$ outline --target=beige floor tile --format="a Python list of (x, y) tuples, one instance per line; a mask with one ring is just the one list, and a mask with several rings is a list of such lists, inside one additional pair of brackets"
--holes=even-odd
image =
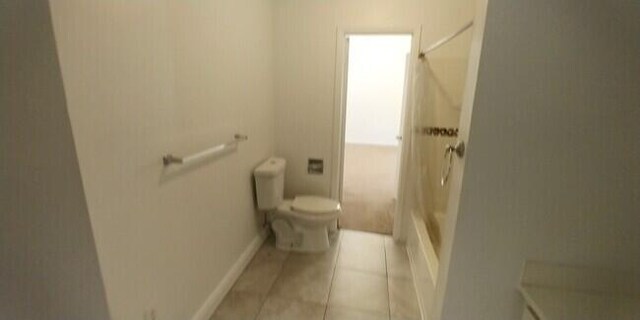
[(326, 303), (328, 298), (335, 265), (335, 253), (328, 252), (321, 254), (298, 254), (292, 253), (286, 261), (278, 278), (274, 284), (269, 295), (282, 298), (297, 299), (304, 301), (320, 303)]
[(334, 240), (331, 249), (323, 253), (299, 253), (276, 250), (272, 238), (258, 251), (247, 268), (211, 318), (212, 320), (275, 319), (281, 320), (294, 319), (310, 320), (319, 319), (335, 320), (346, 319), (350, 320), (367, 319), (416, 320), (420, 317), (407, 256), (403, 247), (394, 243), (391, 238), (375, 234), (346, 230), (342, 230)]
[(290, 252), (277, 249), (275, 245), (275, 235), (270, 235), (265, 241), (264, 243), (255, 255), (253, 260), (264, 261), (284, 261)]
[(329, 300), (329, 306), (334, 307), (348, 307), (357, 309), (377, 312), (387, 314), (389, 310), (389, 305), (387, 285), (387, 277), (367, 272), (356, 271), (349, 269), (336, 268)]
[(420, 313), (413, 282), (411, 279), (388, 277), (389, 289), (389, 297), (391, 316), (400, 319), (416, 319), (420, 318)]
[(355, 231), (345, 230), (343, 232), (340, 251), (338, 258), (338, 267), (376, 273), (382, 275), (386, 275), (386, 270), (384, 246), (384, 237), (380, 235)]
[(363, 232), (354, 230), (350, 230), (343, 229), (341, 232), (341, 247), (345, 247), (351, 249), (357, 250), (363, 247), (374, 248), (381, 248), (384, 246), (384, 242), (385, 236), (379, 234), (373, 233)]
[(236, 282), (232, 290), (237, 291), (244, 291), (258, 293), (264, 295), (268, 292), (278, 276), (285, 261), (288, 255), (288, 252), (276, 249), (272, 241), (268, 240), (256, 254), (250, 263)]
[(255, 318), (260, 310), (263, 303), (263, 295), (247, 292), (240, 292), (230, 291), (218, 307), (210, 320), (251, 320)]
[(410, 263), (406, 250), (404, 246), (396, 243), (391, 237), (385, 237), (385, 247), (386, 259), (387, 273), (389, 277), (394, 277), (398, 278), (411, 279), (412, 277)]
[(292, 299), (282, 298), (270, 296), (264, 304), (256, 320), (323, 320), (326, 305), (324, 304), (310, 302)]
[(380, 313), (369, 311), (345, 307), (335, 306), (328, 306), (324, 320), (388, 320), (389, 316), (385, 313)]
[(323, 268), (330, 271), (332, 270), (336, 263), (336, 260), (338, 256), (338, 250), (336, 250), (319, 253), (292, 253), (285, 262), (284, 265), (289, 268), (296, 266), (303, 266)]

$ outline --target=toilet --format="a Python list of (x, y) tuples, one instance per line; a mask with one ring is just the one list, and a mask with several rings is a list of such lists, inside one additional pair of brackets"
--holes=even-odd
[(323, 197), (307, 195), (300, 195), (290, 199), (284, 199), (283, 195), (284, 187), (284, 175), (286, 163), (285, 159), (273, 157), (268, 159), (254, 170), (258, 208), (267, 213), (267, 218), (276, 237), (276, 247), (282, 250), (308, 252), (326, 251), (330, 246), (330, 238), (337, 232), (337, 220), (342, 211), (339, 202)]

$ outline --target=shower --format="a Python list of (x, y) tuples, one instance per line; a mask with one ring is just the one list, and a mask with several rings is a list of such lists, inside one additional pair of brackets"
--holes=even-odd
[(407, 203), (411, 212), (424, 223), (428, 237), (428, 245), (439, 256), (443, 227), (445, 223), (449, 190), (448, 180), (454, 158), (464, 153), (464, 144), (456, 142), (465, 81), (469, 48), (471, 41), (471, 32), (465, 32), (473, 26), (473, 22), (468, 22), (458, 30), (436, 42), (420, 53), (418, 62), (415, 66), (413, 85), (413, 99), (410, 113), (412, 130), (410, 140), (410, 157), (408, 168), (411, 172), (405, 182), (408, 186), (407, 190), (412, 190)]

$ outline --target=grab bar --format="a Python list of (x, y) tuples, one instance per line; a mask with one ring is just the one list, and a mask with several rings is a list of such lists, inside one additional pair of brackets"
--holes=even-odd
[(218, 154), (223, 151), (236, 146), (239, 142), (248, 140), (248, 136), (243, 134), (234, 134), (234, 140), (223, 144), (218, 145), (191, 155), (182, 157), (177, 157), (171, 154), (168, 154), (162, 157), (163, 163), (165, 167), (172, 164), (187, 164), (194, 161), (211, 156)]

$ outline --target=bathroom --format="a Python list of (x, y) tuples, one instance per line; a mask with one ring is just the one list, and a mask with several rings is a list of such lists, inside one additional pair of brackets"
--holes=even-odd
[[(0, 13), (1, 128), (0, 245), (0, 317), (11, 319), (119, 319), (130, 320), (217, 319), (520, 319), (533, 298), (517, 291), (526, 261), (614, 270), (631, 284), (640, 283), (639, 224), (639, 134), (640, 6), (635, 2), (565, 1), (550, 3), (498, 0), (261, 0), (143, 1), (30, 0), (2, 2)], [(308, 195), (340, 200), (345, 43), (348, 34), (405, 34), (412, 39), (407, 105), (412, 107), (421, 96), (432, 107), (404, 124), (399, 207), (390, 236), (327, 226), (327, 244), (313, 253), (278, 249), (269, 214), (259, 209), (255, 169), (274, 156), (285, 160), (282, 200)], [(219, 148), (190, 163), (188, 156), (221, 144)], [(427, 173), (420, 170), (415, 154), (429, 156)], [(449, 42), (427, 53), (432, 45), (455, 34)], [(410, 143), (416, 125), (421, 133), (419, 143)]]

